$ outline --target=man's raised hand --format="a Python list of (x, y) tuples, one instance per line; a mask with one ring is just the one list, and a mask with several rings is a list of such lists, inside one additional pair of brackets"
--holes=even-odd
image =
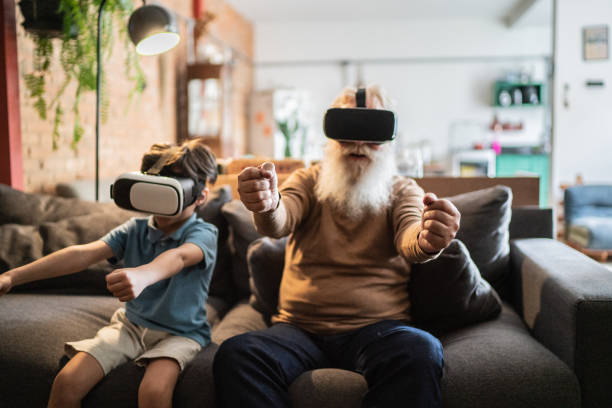
[(455, 237), (460, 225), (460, 214), (456, 207), (449, 200), (443, 199), (438, 199), (436, 195), (432, 193), (427, 193), (422, 200), (425, 205), (422, 217), (421, 225), (422, 229), (418, 237), (418, 243), (422, 250), (428, 253), (436, 253), (446, 248)]
[(246, 208), (255, 213), (260, 213), (270, 211), (277, 208), (279, 201), (279, 197), (277, 185), (277, 176), (275, 170), (274, 164), (270, 162), (266, 162), (257, 167), (246, 167), (238, 176), (238, 191), (241, 201), (245, 204)]

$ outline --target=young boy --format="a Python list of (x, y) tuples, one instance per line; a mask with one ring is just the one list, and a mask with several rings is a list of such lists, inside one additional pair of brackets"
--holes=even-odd
[[(114, 312), (109, 325), (100, 329), (94, 338), (66, 343), (65, 348), (70, 359), (54, 379), (49, 399), (49, 407), (78, 407), (85, 396), (112, 369), (129, 360), (133, 360), (147, 367), (138, 392), (138, 406), (171, 406), (173, 390), (180, 372), (210, 340), (210, 328), (207, 322), (205, 306), (210, 281), (216, 258), (217, 228), (196, 217), (195, 209), (207, 201), (208, 188), (204, 187), (196, 200), (179, 214), (171, 217), (155, 216), (133, 218), (110, 232), (99, 240), (87, 244), (70, 246), (33, 262), (0, 275), (0, 295), (7, 293), (14, 286), (36, 280), (70, 274), (86, 269), (90, 265), (105, 259), (114, 262), (123, 259), (124, 267), (106, 275), (107, 289), (126, 305)], [(205, 185), (215, 182), (217, 175), (216, 159), (208, 148), (195, 139), (180, 146), (154, 144), (142, 159), (141, 171), (145, 172), (155, 166), (162, 175), (186, 177)]]

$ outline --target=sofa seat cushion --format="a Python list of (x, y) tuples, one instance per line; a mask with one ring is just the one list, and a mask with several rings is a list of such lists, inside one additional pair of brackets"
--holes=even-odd
[(0, 364), (3, 378), (0, 382), (0, 394), (7, 407), (41, 407), (46, 406), (51, 385), (59, 367), (59, 363), (64, 353), (63, 342), (93, 337), (98, 329), (108, 322), (112, 313), (121, 305), (117, 299), (107, 296), (81, 296), (22, 294), (8, 294), (0, 298), (0, 314), (2, 321), (0, 328)]
[[(46, 406), (51, 385), (64, 357), (64, 342), (93, 337), (100, 328), (108, 323), (113, 312), (122, 305), (116, 298), (108, 296), (90, 296), (10, 293), (0, 298), (0, 314), (2, 321), (0, 328), (0, 366), (2, 370), (2, 380), (0, 384), (1, 405), (14, 408)], [(136, 407), (137, 389), (145, 370), (129, 362), (114, 370), (94, 388), (84, 402), (84, 407)], [(214, 393), (212, 389), (212, 361), (217, 345), (211, 345), (200, 352), (194, 361), (183, 371), (175, 392), (175, 406), (214, 406)], [(228, 307), (223, 301), (211, 296), (207, 306), (211, 320), (218, 321)], [(194, 401), (199, 403), (191, 405)]]
[[(444, 373), (442, 381), (443, 400), (445, 408), (471, 408), (475, 407), (520, 408), (580, 408), (580, 395), (578, 382), (575, 376), (566, 365), (531, 336), (518, 315), (505, 303), (501, 315), (494, 320), (463, 328), (441, 337), (444, 348)], [(318, 408), (324, 406), (328, 408), (343, 408), (360, 407), (360, 399), (353, 396), (362, 396), (367, 390), (365, 379), (357, 374), (341, 370), (320, 369), (303, 373), (292, 385), (290, 390), (295, 408)], [(336, 401), (331, 406), (327, 401)]]
[(591, 217), (581, 217), (574, 219), (568, 228), (568, 232), (567, 239), (589, 249), (607, 250), (612, 249), (612, 218), (598, 217), (593, 216)]

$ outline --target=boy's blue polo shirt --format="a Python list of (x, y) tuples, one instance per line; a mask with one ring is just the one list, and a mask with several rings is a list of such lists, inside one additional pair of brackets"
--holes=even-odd
[(101, 240), (110, 246), (115, 257), (108, 261), (115, 263), (123, 258), (124, 267), (137, 267), (152, 261), (163, 252), (189, 242), (198, 246), (204, 254), (203, 260), (197, 264), (182, 270), (173, 276), (146, 287), (138, 297), (126, 303), (126, 315), (130, 321), (140, 326), (163, 331), (193, 339), (205, 347), (210, 341), (210, 328), (207, 321), (206, 304), (210, 282), (216, 259), (218, 231), (216, 227), (198, 218), (193, 214), (183, 225), (169, 236), (165, 236), (163, 232), (155, 227), (153, 216), (133, 218), (106, 234)]

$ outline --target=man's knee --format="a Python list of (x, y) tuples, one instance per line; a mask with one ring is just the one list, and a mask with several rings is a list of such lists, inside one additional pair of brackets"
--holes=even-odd
[(249, 356), (253, 353), (254, 347), (257, 347), (257, 342), (252, 333), (245, 333), (231, 338), (224, 341), (216, 352), (213, 363), (213, 369), (214, 373), (221, 372), (225, 369), (232, 370), (242, 365), (249, 360)]
[(439, 340), (428, 332), (423, 331), (410, 328), (405, 331), (395, 331), (385, 339), (384, 350), (388, 350), (391, 352), (385, 353), (387, 357), (380, 362), (385, 361), (398, 368), (402, 367), (417, 371), (434, 370), (441, 374), (443, 363), (443, 349)]
[(441, 370), (443, 365), (443, 348), (439, 340), (432, 335), (426, 332), (422, 332), (412, 343), (411, 347), (413, 351), (411, 354), (411, 359), (419, 366), (435, 368)]

